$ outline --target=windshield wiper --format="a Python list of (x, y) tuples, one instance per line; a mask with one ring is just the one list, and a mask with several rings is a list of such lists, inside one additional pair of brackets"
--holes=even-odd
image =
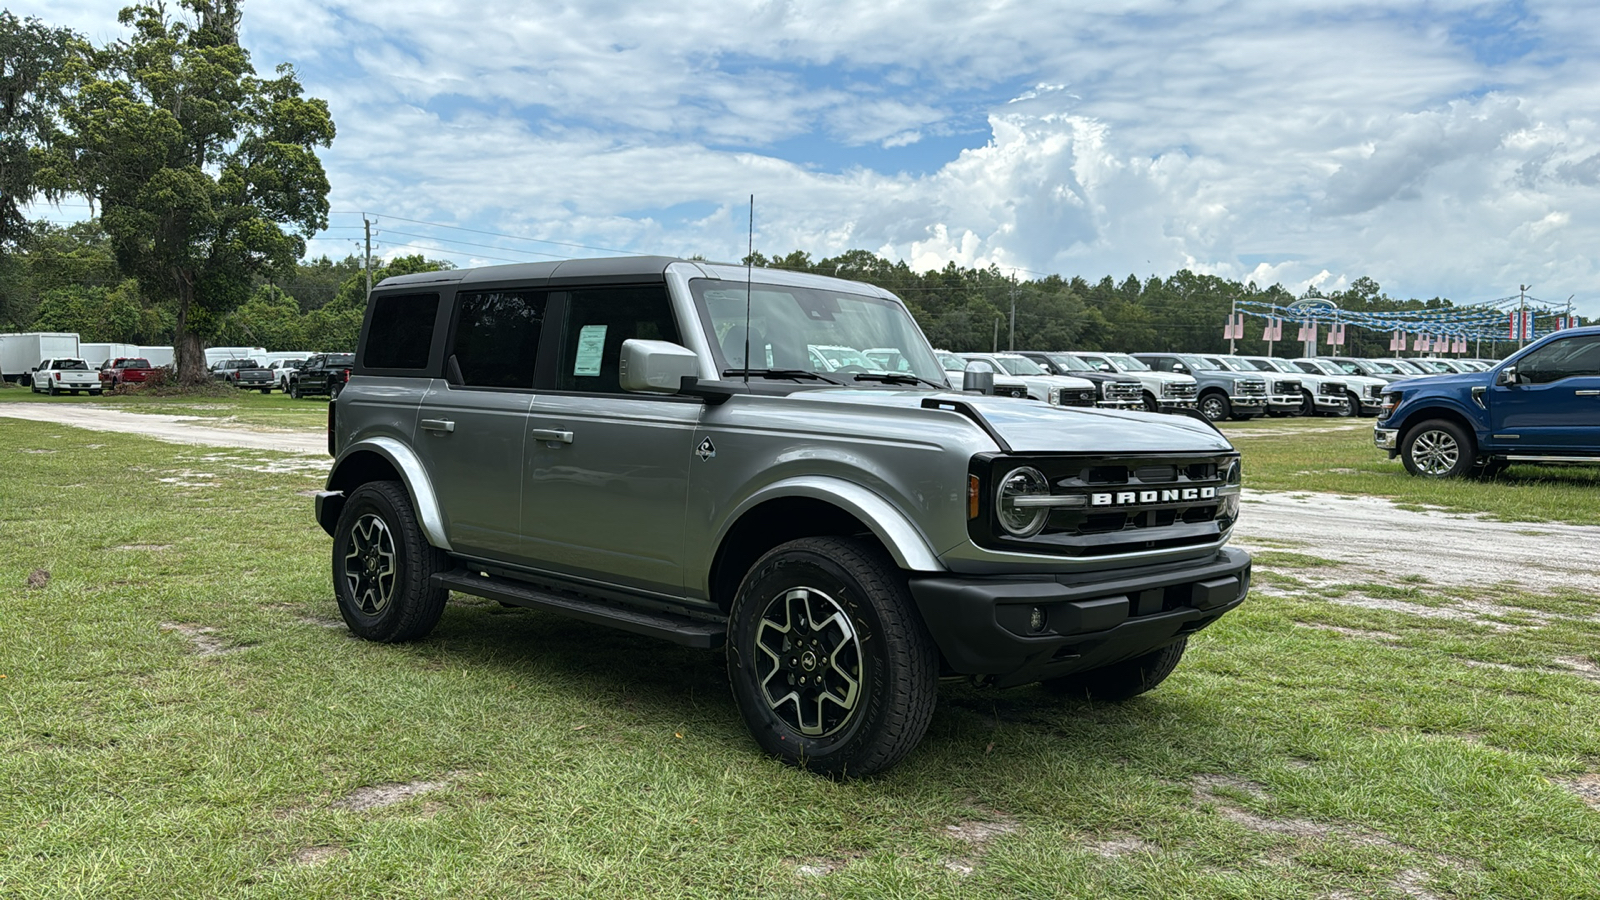
[(858, 381), (876, 381), (888, 384), (923, 384), (941, 390), (950, 390), (949, 385), (941, 384), (907, 373), (885, 373), (868, 372), (855, 374), (854, 379)]
[(817, 380), (836, 385), (846, 385), (847, 383), (829, 376), (809, 370), (768, 368), (764, 369), (736, 369), (724, 369), (721, 376), (743, 376), (776, 379), (788, 378), (798, 380)]

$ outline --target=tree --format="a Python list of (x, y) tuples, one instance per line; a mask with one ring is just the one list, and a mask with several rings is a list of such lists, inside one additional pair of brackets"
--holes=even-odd
[(147, 299), (172, 303), (179, 380), (192, 384), (207, 380), (201, 341), (220, 335), (227, 314), (248, 299), (257, 275), (291, 274), (309, 236), (326, 226), (328, 182), (315, 148), (330, 146), (335, 131), (325, 101), (305, 97), (291, 66), (279, 65), (275, 78), (259, 79), (238, 39), (239, 0), (179, 0), (186, 18), (170, 18), (164, 4), (125, 7), (118, 20), (134, 29), (133, 37), (94, 51), (86, 63), (74, 69), (75, 88), (62, 112), (65, 126), (52, 154), (57, 181), (97, 200), (121, 269), (136, 279)]
[(48, 199), (57, 199), (61, 192), (52, 185), (41, 183), (37, 175), (41, 156), (58, 123), (57, 112), (65, 98), (59, 74), (67, 67), (68, 59), (81, 50), (82, 42), (71, 30), (47, 27), (36, 18), (20, 19), (7, 10), (0, 10), (0, 250), (15, 245), (30, 230), (21, 208), (42, 192)]

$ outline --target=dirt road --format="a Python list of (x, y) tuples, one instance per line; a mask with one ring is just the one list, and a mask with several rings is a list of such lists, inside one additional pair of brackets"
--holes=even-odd
[[(1600, 546), (1600, 527), (1540, 523), (1501, 523), (1470, 515), (1397, 509), (1392, 502), (1379, 498), (1248, 491), (1233, 543), (1250, 550), (1288, 550), (1341, 563), (1338, 580), (1396, 584), (1419, 576), (1436, 585), (1489, 585), (1508, 583), (1542, 593), (1568, 586), (1600, 594), (1600, 567), (1594, 563), (1594, 549)], [(88, 429), (142, 434), (177, 443), (280, 451), (326, 457), (326, 438), (321, 432), (285, 433), (211, 424), (201, 417), (137, 414), (99, 408), (25, 403), (0, 403), (0, 415), (54, 422)]]

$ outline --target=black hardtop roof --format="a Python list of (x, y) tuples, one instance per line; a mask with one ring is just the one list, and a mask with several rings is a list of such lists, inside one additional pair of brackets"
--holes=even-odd
[(672, 263), (682, 261), (675, 257), (657, 256), (627, 256), (577, 259), (503, 265), (418, 273), (387, 278), (374, 288), (383, 288), (445, 283), (512, 282), (560, 282), (568, 280), (601, 278), (646, 281), (663, 281), (666, 269)]

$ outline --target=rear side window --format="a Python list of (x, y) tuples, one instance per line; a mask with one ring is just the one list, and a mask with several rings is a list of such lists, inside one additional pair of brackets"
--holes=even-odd
[(506, 290), (465, 293), (459, 295), (457, 322), (451, 350), (466, 386), (532, 389), (536, 355), (546, 311), (547, 295), (542, 291)]
[(424, 369), (427, 365), (440, 295), (433, 294), (381, 295), (374, 297), (370, 326), (364, 351), (364, 366), (373, 369)]
[(557, 390), (605, 393), (621, 393), (619, 378), (620, 346), (627, 339), (658, 340), (681, 343), (665, 286), (580, 289), (571, 291), (561, 346), (562, 350)]

